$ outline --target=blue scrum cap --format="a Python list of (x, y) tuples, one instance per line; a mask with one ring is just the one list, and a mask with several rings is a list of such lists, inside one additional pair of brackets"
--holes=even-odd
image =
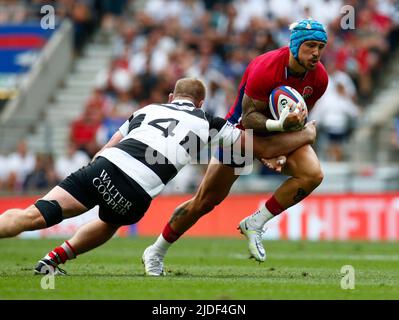
[(319, 22), (310, 18), (308, 18), (292, 24), (290, 27), (291, 32), (290, 41), (289, 47), (295, 59), (298, 59), (299, 49), (303, 42), (311, 40), (327, 43), (327, 33), (323, 25)]

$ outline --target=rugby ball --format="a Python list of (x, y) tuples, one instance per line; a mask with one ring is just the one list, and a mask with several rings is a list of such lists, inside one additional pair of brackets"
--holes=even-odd
[[(294, 109), (298, 102), (302, 102), (305, 108), (307, 113), (307, 107), (305, 102), (303, 98), (299, 92), (293, 88), (288, 86), (281, 86), (274, 88), (269, 97), (269, 104), (270, 112), (274, 119), (278, 120), (281, 113), (284, 107), (292, 102), (292, 106)], [(291, 112), (294, 111), (291, 107)]]

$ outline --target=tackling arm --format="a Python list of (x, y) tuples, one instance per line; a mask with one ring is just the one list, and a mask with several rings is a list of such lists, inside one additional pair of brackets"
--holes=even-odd
[(315, 122), (313, 121), (307, 124), (303, 130), (295, 132), (287, 132), (272, 136), (267, 137), (263, 137), (252, 135), (246, 130), (242, 132), (241, 137), (236, 143), (240, 143), (241, 150), (245, 150), (245, 144), (248, 139), (253, 139), (253, 153), (256, 158), (261, 159), (269, 159), (288, 154), (305, 145), (309, 144), (313, 144), (316, 138), (316, 129)]
[(122, 139), (123, 137), (122, 133), (118, 130), (111, 138), (95, 155), (92, 160), (93, 162), (97, 157), (104, 149), (112, 147), (119, 143)]
[(122, 125), (114, 134), (108, 142), (102, 147), (100, 151), (99, 150), (93, 158), (92, 160), (93, 162), (104, 149), (112, 147), (119, 143), (132, 129), (130, 126), (132, 121), (134, 118), (134, 113), (129, 119), (125, 121)]

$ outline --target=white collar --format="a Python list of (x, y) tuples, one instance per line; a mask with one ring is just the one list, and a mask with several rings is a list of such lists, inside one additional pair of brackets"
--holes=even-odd
[(172, 103), (183, 104), (187, 104), (187, 103), (192, 105), (195, 106), (194, 104), (191, 100), (185, 99), (176, 99), (171, 102)]

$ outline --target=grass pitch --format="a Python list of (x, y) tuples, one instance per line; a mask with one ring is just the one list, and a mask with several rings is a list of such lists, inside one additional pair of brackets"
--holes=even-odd
[[(10, 239), (0, 241), (0, 300), (17, 299), (79, 299), (180, 300), (222, 300), (235, 299), (239, 300), (304, 299), (399, 299), (399, 255), (397, 243), (298, 242), (272, 241), (264, 241), (268, 257), (265, 263), (260, 264), (248, 258), (245, 239), (213, 239), (183, 238), (170, 249), (165, 261), (166, 277), (154, 278), (145, 276), (141, 262), (141, 255), (146, 246), (152, 243), (155, 238), (136, 238), (124, 239), (114, 238), (103, 246), (80, 256), (64, 265), (70, 276), (55, 278), (55, 289), (41, 289), (41, 276), (33, 276), (33, 268), (39, 258), (62, 242), (58, 239), (44, 240)], [(343, 290), (341, 286), (342, 275), (341, 268), (345, 265), (353, 266), (355, 273), (355, 289)]]

